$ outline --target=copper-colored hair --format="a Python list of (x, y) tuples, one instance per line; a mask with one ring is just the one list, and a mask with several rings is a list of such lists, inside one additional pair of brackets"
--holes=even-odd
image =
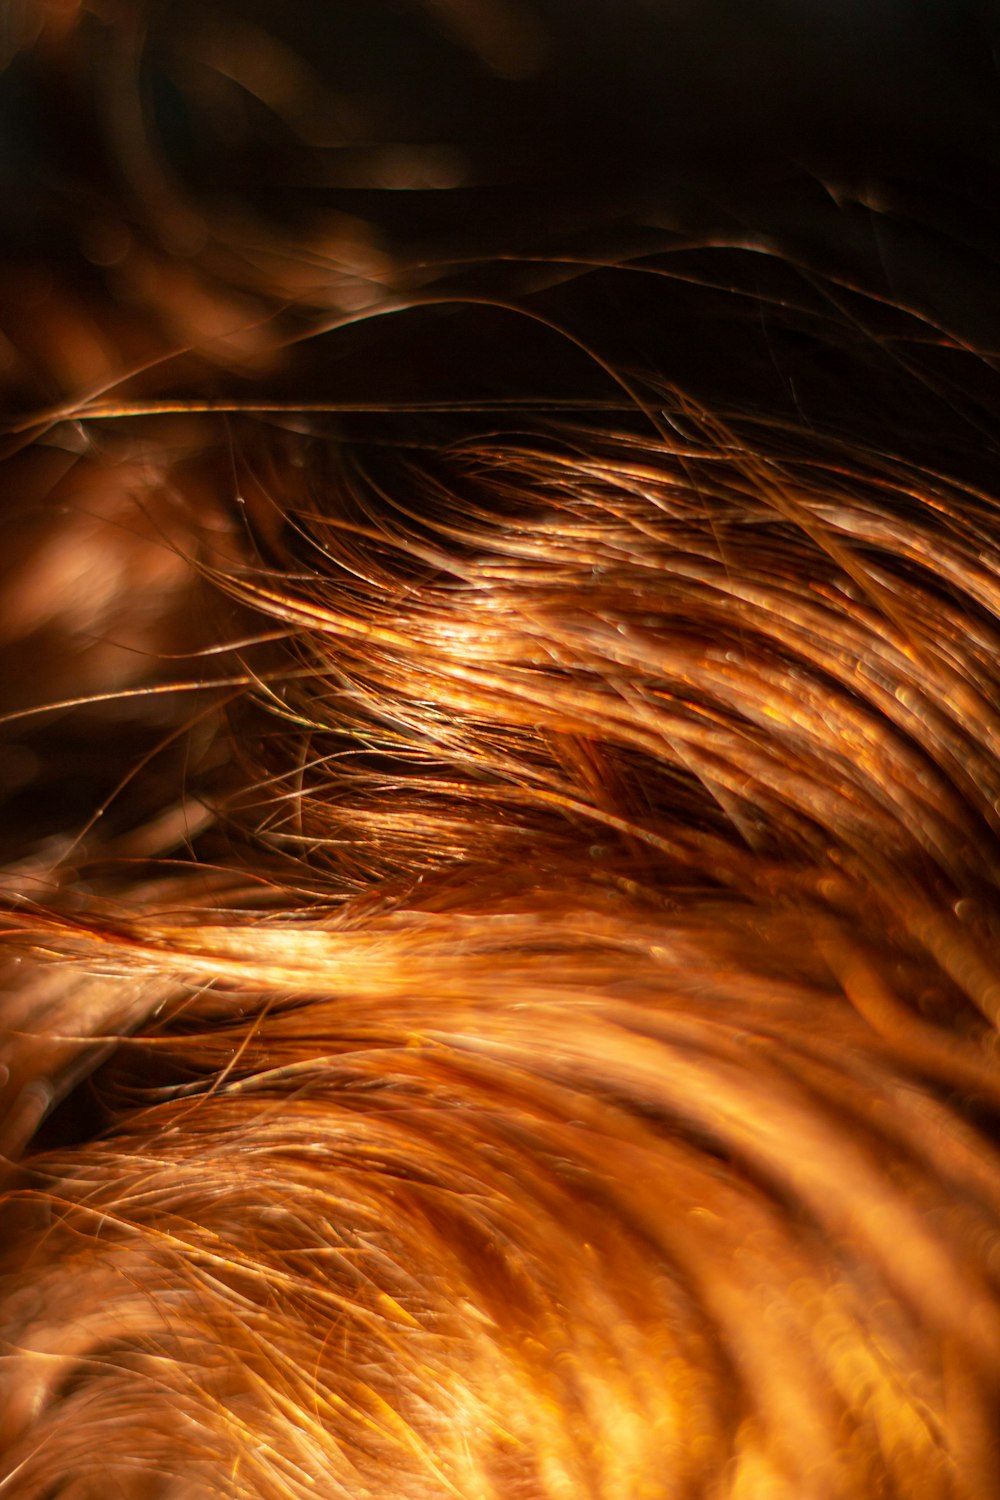
[[(11, 539), (0, 595), (0, 659), (5, 666), (1, 1147), (6, 1169), (0, 1290), (0, 1497), (11, 1500), (337, 1497), (460, 1500), (985, 1500), (1000, 1493), (1000, 1070), (1000, 507), (986, 484), (988, 364), (916, 304), (897, 310), (786, 253), (758, 275), (756, 257), (686, 232), (624, 250), (594, 204), (556, 225), (569, 247), (421, 269), (360, 220), (330, 219), (330, 241), (361, 270), (320, 291), (286, 226), (265, 239), (153, 177), (125, 215), (62, 205), (91, 265), (12, 250), (5, 273), (6, 407), (2, 485)], [(82, 76), (76, 15), (39, 6), (27, 45), (44, 77)], [(489, 58), (533, 57), (538, 37), (487, 5), (426, 9), (479, 18)], [(140, 45), (119, 17), (118, 46)]]

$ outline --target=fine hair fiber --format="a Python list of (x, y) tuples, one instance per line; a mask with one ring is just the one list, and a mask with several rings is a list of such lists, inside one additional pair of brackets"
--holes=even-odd
[(680, 6), (646, 0), (403, 0), (278, 6), (267, 0), (7, 0), (0, 27), (0, 1171), (0, 1500), (996, 1500), (1000, 1495), (1000, 310), (996, 77), (985, 5), (824, 8)]

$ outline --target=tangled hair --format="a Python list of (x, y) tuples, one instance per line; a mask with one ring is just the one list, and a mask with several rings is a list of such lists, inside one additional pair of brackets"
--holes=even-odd
[[(756, 38), (733, 103), (719, 5), (691, 23), (659, 6), (440, 0), (279, 8), (260, 3), (74, 5), (26, 0), (7, 14), (0, 170), (7, 202), (35, 183), (9, 228), (0, 275), (4, 575), (0, 583), (3, 1244), (0, 1248), (0, 1497), (4, 1500), (585, 1500), (984, 1500), (1000, 1495), (1000, 538), (993, 224), (970, 181), (995, 185), (994, 138), (967, 152), (997, 108), (944, 20), (933, 29), (934, 71), (911, 34), (879, 90), (838, 93), (821, 24), (797, 86), (759, 100), (783, 44)], [(907, 68), (928, 86), (920, 119), (899, 123)], [(655, 81), (676, 60), (680, 103), (660, 122)], [(736, 145), (717, 123), (727, 102), (758, 111)], [(803, 144), (794, 169), (774, 144), (794, 124)]]

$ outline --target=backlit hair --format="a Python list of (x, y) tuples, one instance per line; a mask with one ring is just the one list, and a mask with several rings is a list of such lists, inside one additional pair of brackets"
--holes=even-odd
[[(985, 1500), (1000, 1493), (1000, 1071), (1000, 510), (989, 483), (996, 441), (990, 352), (934, 313), (933, 256), (914, 252), (910, 298), (810, 260), (765, 194), (757, 233), (704, 229), (704, 207), (680, 206), (662, 231), (602, 193), (552, 213), (543, 237), (526, 207), (517, 251), (473, 196), (490, 248), (419, 256), (368, 203), (270, 227), (128, 133), (132, 96), (120, 70), (93, 87), (110, 111), (103, 201), (51, 189), (71, 243), (12, 247), (3, 271), (5, 572), (0, 589), (3, 807), (0, 1332), (1, 1500), (284, 1500), (318, 1495), (356, 1500)], [(23, 9), (16, 56), (41, 79), (76, 77), (83, 119), (101, 35), (127, 59), (142, 52), (138, 9), (96, 20), (56, 6)], [(420, 6), (499, 77), (521, 79), (545, 52), (528, 7)], [(197, 44), (249, 88), (259, 33), (214, 20)], [(184, 137), (183, 107), (223, 108), (173, 57), (158, 124)], [(393, 171), (460, 170), (443, 152)]]

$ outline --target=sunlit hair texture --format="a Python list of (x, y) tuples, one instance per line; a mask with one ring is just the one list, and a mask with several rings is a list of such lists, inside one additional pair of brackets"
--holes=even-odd
[[(150, 822), (111, 833), (90, 866), (50, 839), (5, 875), (6, 1034), (0, 1455), (3, 1500), (350, 1497), (354, 1500), (826, 1500), (995, 1496), (1000, 1331), (997, 1122), (1000, 513), (994, 500), (883, 452), (717, 413), (666, 389), (643, 412), (382, 418), (295, 432), (241, 418), (192, 422), (156, 447), (154, 421), (126, 457), (107, 432), (78, 460), (29, 565), (41, 571), (80, 491), (80, 513), (170, 562), (120, 570), (114, 629), (196, 611), (209, 635), (164, 681), (218, 683), (153, 726), (159, 751), (137, 770)], [(136, 502), (130, 523), (114, 513), (115, 485)]]

